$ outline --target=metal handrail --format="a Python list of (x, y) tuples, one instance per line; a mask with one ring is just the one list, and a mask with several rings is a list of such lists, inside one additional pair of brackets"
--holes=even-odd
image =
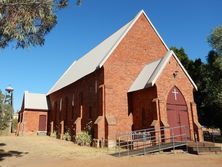
[[(155, 131), (155, 128), (148, 128), (146, 129), (136, 130), (128, 132), (121, 132), (117, 133), (116, 137), (117, 135), (117, 137), (120, 136), (125, 136), (140, 132), (146, 132), (146, 131), (150, 132)], [(161, 125), (160, 130), (165, 128), (167, 127), (162, 126)]]
[[(158, 146), (158, 149), (155, 148), (156, 152), (164, 149), (161, 145), (168, 143), (172, 143), (172, 146), (167, 147), (175, 149), (176, 146), (179, 146), (183, 144), (182, 142), (184, 142), (187, 147), (188, 136), (187, 131), (187, 127), (184, 125), (181, 126), (173, 127), (164, 127), (162, 126), (158, 131), (153, 128), (138, 130), (130, 132), (124, 133), (119, 133), (117, 136), (117, 145), (115, 150), (118, 151), (119, 157), (121, 154), (121, 152), (123, 152), (127, 151), (127, 155), (130, 155), (132, 151), (139, 150), (137, 149), (142, 149), (144, 154), (148, 153), (147, 149), (152, 146)], [(172, 134), (168, 137), (166, 137), (164, 133), (165, 130), (170, 130), (170, 134)], [(181, 130), (181, 134), (174, 134), (175, 130), (179, 128)], [(180, 142), (176, 141), (179, 137), (180, 138)]]

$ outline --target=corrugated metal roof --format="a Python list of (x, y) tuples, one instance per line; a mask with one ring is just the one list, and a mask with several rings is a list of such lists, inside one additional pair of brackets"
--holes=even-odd
[(24, 109), (29, 109), (44, 110), (48, 110), (48, 105), (46, 97), (46, 95), (44, 94), (29, 93), (28, 91), (25, 91), (24, 96)]
[(105, 62), (115, 49), (127, 33), (142, 14), (146, 17), (148, 22), (149, 22), (160, 39), (166, 48), (168, 49), (167, 45), (166, 45), (153, 25), (143, 10), (141, 10), (136, 16), (135, 18), (131, 20), (131, 21), (121, 28), (116, 32), (101, 43), (77, 61), (72, 64), (68, 69), (60, 78), (49, 91), (47, 94), (48, 95), (69, 85), (80, 79), (85, 76), (93, 72), (98, 68), (101, 68)]
[(172, 51), (168, 51), (164, 56), (164, 57), (160, 59), (159, 64), (158, 64), (153, 72), (153, 73), (149, 79), (146, 85), (146, 87), (149, 87), (154, 86), (155, 83), (161, 73), (170, 59), (171, 55), (173, 55), (173, 52)]
[(155, 83), (158, 78), (165, 67), (169, 61), (171, 56), (175, 56), (174, 57), (186, 75), (196, 90), (197, 90), (197, 87), (190, 76), (189, 75), (186, 70), (181, 63), (173, 51), (171, 51), (171, 50), (167, 52), (164, 57), (158, 60), (146, 65), (142, 70), (136, 79), (133, 83), (128, 91), (129, 92), (131, 92), (154, 86)]
[(72, 64), (56, 83), (49, 91), (48, 94), (50, 94), (66, 86), (71, 84), (76, 81), (89, 74), (96, 70), (99, 66), (101, 62), (104, 59), (115, 44), (121, 37), (130, 25), (133, 22), (131, 21), (120, 29), (89, 52), (77, 61)]
[(145, 88), (147, 83), (149, 83), (151, 77), (154, 72), (154, 71), (158, 65), (160, 61), (161, 60), (158, 60), (156, 61), (146, 65), (142, 70), (136, 79), (133, 83), (128, 91), (129, 92), (137, 91), (138, 90), (143, 89)]

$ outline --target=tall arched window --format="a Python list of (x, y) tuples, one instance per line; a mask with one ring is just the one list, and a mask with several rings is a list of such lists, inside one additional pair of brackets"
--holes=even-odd
[(146, 125), (146, 115), (145, 110), (146, 109), (142, 108), (141, 119), (142, 117), (142, 126), (145, 127)]

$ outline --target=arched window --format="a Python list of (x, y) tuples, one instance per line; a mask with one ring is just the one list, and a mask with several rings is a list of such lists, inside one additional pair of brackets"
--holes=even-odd
[(90, 105), (88, 112), (88, 117), (90, 121), (92, 118), (92, 107)]
[(65, 121), (68, 121), (68, 107), (69, 101), (67, 96), (65, 99)]
[(146, 109), (142, 108), (141, 119), (142, 117), (142, 125), (143, 127), (146, 126), (146, 117), (145, 110)]

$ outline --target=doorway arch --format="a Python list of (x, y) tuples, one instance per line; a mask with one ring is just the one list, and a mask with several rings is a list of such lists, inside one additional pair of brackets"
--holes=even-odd
[[(175, 86), (169, 91), (167, 99), (167, 116), (169, 125), (171, 129), (171, 136), (174, 135), (176, 141), (182, 141), (184, 138), (185, 137), (191, 138), (190, 137), (189, 127), (189, 123), (188, 110), (187, 105), (184, 97), (180, 90)], [(186, 136), (185, 135), (186, 133)]]

